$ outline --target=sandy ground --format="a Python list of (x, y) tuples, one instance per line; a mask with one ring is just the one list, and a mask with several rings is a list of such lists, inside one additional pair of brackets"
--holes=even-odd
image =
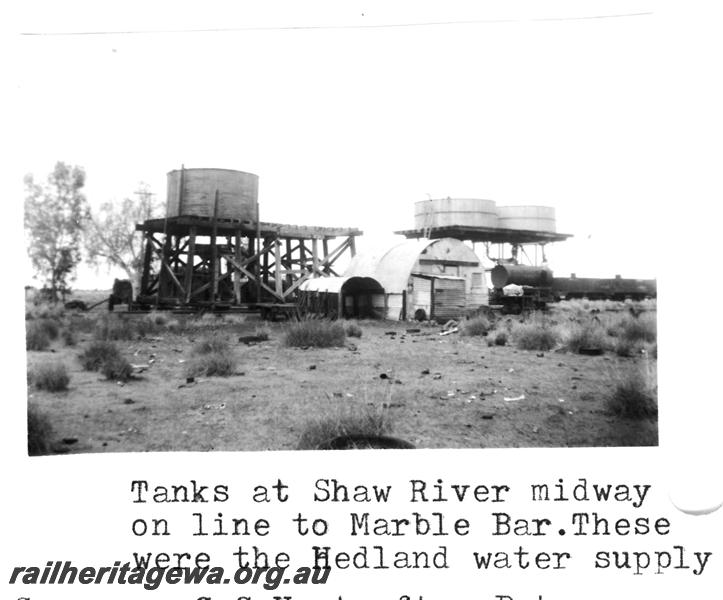
[[(47, 352), (28, 352), (28, 367), (50, 360), (64, 362), (71, 376), (69, 391), (52, 393), (29, 388), (29, 400), (50, 417), (56, 436), (56, 452), (108, 452), (202, 450), (272, 450), (295, 449), (306, 421), (336, 412), (348, 405), (373, 405), (389, 412), (394, 435), (422, 448), (616, 446), (657, 445), (657, 421), (649, 419), (637, 421), (608, 415), (603, 402), (618, 378), (643, 366), (644, 357), (622, 358), (608, 351), (604, 356), (584, 356), (558, 351), (524, 351), (511, 347), (488, 347), (484, 337), (440, 336), (440, 328), (404, 323), (361, 321), (362, 338), (348, 338), (345, 348), (301, 350), (282, 346), (285, 323), (270, 323), (270, 341), (249, 345), (237, 342), (239, 336), (252, 334), (260, 323), (254, 315), (243, 320), (207, 319), (204, 326), (179, 335), (162, 332), (155, 337), (116, 343), (132, 364), (153, 363), (139, 378), (124, 384), (105, 380), (99, 373), (82, 371), (76, 355), (93, 338), (91, 333), (79, 334), (77, 347), (67, 347), (58, 339)], [(203, 377), (187, 384), (184, 369), (190, 357), (192, 343), (210, 334), (229, 338), (239, 362), (236, 375), (228, 377)]]

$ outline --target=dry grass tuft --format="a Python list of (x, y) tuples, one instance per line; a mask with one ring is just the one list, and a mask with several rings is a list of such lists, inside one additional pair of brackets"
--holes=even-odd
[(269, 341), (271, 333), (271, 329), (266, 325), (260, 325), (255, 328), (254, 333), (254, 337), (257, 337), (261, 341)]
[(96, 318), (92, 316), (84, 314), (71, 313), (67, 327), (74, 332), (79, 333), (90, 333), (94, 332), (96, 324)]
[(45, 304), (34, 305), (26, 309), (26, 319), (48, 319), (61, 320), (65, 314), (65, 310), (62, 304), (51, 304), (43, 303)]
[(621, 321), (618, 326), (618, 337), (629, 342), (641, 342), (652, 343), (656, 341), (657, 337), (657, 324), (655, 314), (648, 313), (644, 313), (636, 317), (632, 316), (628, 316)]
[(345, 323), (345, 333), (347, 337), (351, 337), (362, 338), (362, 330), (360, 326), (354, 320), (349, 322)]
[(195, 344), (192, 350), (192, 353), (197, 356), (201, 356), (209, 354), (226, 354), (230, 352), (230, 347), (227, 339), (222, 337), (206, 337)]
[(70, 377), (64, 364), (56, 362), (51, 363), (43, 363), (34, 367), (30, 376), (33, 383), (37, 389), (53, 392), (66, 391), (70, 381)]
[(606, 408), (611, 414), (632, 419), (640, 419), (656, 417), (658, 413), (657, 398), (657, 385), (655, 371), (647, 360), (642, 369), (619, 379), (612, 393), (606, 400)]
[(138, 335), (137, 327), (127, 319), (111, 314), (107, 314), (98, 318), (95, 328), (95, 337), (97, 340), (116, 341), (120, 340), (125, 341), (135, 339)]
[(557, 330), (547, 324), (543, 321), (534, 321), (527, 323), (520, 323), (513, 326), (512, 331), (512, 336), (517, 348), (525, 350), (551, 350), (557, 345), (559, 337)]
[(186, 377), (209, 376), (228, 376), (233, 375), (236, 369), (236, 358), (230, 349), (224, 352), (211, 352), (199, 355), (193, 358), (186, 366)]
[(323, 320), (305, 320), (291, 324), (286, 331), (283, 342), (286, 347), (317, 347), (321, 348), (330, 347), (339, 347), (344, 346), (346, 337), (344, 326), (340, 323)]
[(45, 332), (47, 336), (51, 341), (57, 339), (59, 335), (60, 329), (60, 322), (53, 318), (43, 318), (37, 320), (36, 324), (41, 330)]
[(234, 374), (237, 364), (237, 360), (233, 350), (230, 346), (228, 340), (222, 337), (207, 337), (195, 344), (192, 350), (193, 358), (187, 363), (185, 371), (187, 377), (206, 376), (228, 376)]
[(129, 380), (132, 376), (133, 369), (132, 367), (125, 357), (119, 356), (108, 357), (100, 367), (100, 371), (108, 380), (115, 381), (120, 381), (124, 382)]
[(488, 333), (487, 340), (487, 345), (491, 347), (492, 346), (505, 346), (508, 342), (509, 337), (507, 331), (493, 331)]
[(335, 438), (341, 436), (367, 436), (371, 437), (386, 435), (392, 432), (392, 423), (388, 409), (374, 405), (370, 406), (343, 405), (337, 406), (336, 410), (327, 411), (308, 420), (304, 424), (297, 448), (301, 450), (315, 449)]
[(483, 316), (478, 316), (471, 319), (464, 321), (460, 329), (460, 334), (464, 336), (486, 336), (491, 329), (491, 325), (488, 319)]
[(43, 327), (39, 325), (37, 321), (26, 321), (26, 349), (30, 351), (42, 351), (48, 349), (50, 345), (50, 340)]
[(614, 349), (616, 354), (621, 357), (630, 357), (640, 355), (644, 347), (640, 342), (632, 341), (622, 338), (618, 338), (614, 343)]
[(590, 323), (584, 323), (570, 326), (563, 336), (565, 348), (569, 351), (578, 353), (583, 349), (605, 349), (607, 346), (607, 337), (604, 330), (598, 325)]
[(97, 371), (101, 369), (102, 365), (106, 362), (120, 358), (120, 352), (118, 348), (113, 342), (99, 340), (90, 343), (78, 356), (83, 369), (87, 371)]
[(49, 454), (51, 450), (53, 431), (50, 419), (33, 404), (28, 405), (27, 421), (28, 429), (28, 452), (29, 456), (36, 456)]
[(72, 347), (76, 345), (78, 340), (76, 335), (74, 331), (69, 328), (65, 328), (62, 332), (61, 336), (65, 345)]

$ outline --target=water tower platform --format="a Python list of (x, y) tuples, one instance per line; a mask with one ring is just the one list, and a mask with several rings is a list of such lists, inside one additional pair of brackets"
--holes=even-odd
[(335, 262), (347, 252), (355, 255), (355, 238), (363, 233), (355, 228), (307, 226), (195, 216), (175, 216), (148, 220), (135, 226), (144, 235), (144, 250), (141, 282), (134, 306), (139, 309), (175, 309), (248, 310), (271, 304), (287, 304), (293, 301), (298, 287), (308, 278), (339, 275), (334, 268)]
[(490, 227), (455, 225), (447, 225), (427, 228), (398, 231), (394, 232), (409, 239), (417, 239), (421, 238), (434, 239), (449, 237), (462, 241), (479, 242), (485, 242), (517, 245), (528, 244), (544, 244), (552, 242), (565, 241), (573, 235), (553, 232)]

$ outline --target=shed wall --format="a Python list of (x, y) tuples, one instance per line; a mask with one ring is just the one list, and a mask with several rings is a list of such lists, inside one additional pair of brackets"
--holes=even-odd
[(440, 322), (442, 322), (452, 319), (459, 319), (464, 313), (466, 306), (465, 281), (461, 279), (433, 279), (433, 303), (432, 318)]

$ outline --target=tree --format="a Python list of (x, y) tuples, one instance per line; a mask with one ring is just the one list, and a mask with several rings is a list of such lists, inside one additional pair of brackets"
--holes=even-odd
[(89, 262), (97, 266), (101, 262), (121, 268), (136, 287), (138, 283), (143, 261), (143, 238), (135, 229), (136, 224), (154, 217), (159, 210), (148, 185), (141, 182), (136, 193), (138, 200), (126, 198), (119, 203), (109, 202), (102, 204), (96, 212), (91, 212), (89, 223), (86, 229), (85, 244)]
[(45, 184), (37, 184), (32, 174), (26, 174), (24, 181), (26, 190), (24, 222), (28, 244), (28, 254), (34, 269), (47, 287), (50, 298), (53, 302), (57, 301), (59, 292), (64, 299), (69, 290), (69, 283), (74, 279), (75, 270), (81, 259), (80, 251), (82, 231), (88, 216), (87, 202), (82, 190), (85, 183), (85, 171), (79, 166), (70, 166), (62, 162), (57, 162), (54, 169), (49, 175)]

